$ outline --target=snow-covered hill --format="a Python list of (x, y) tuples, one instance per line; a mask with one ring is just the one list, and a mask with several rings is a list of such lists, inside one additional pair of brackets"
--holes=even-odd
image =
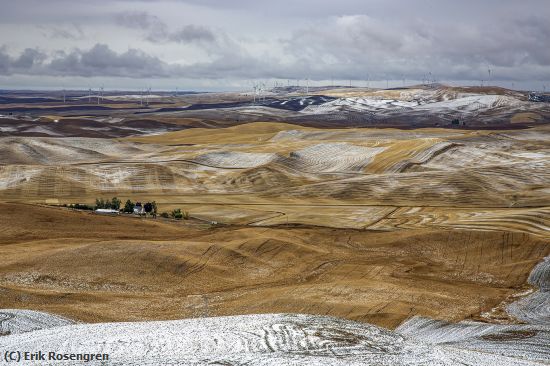
[[(108, 354), (109, 360), (86, 364), (131, 365), (460, 365), (539, 365), (540, 357), (524, 357), (528, 349), (521, 347), (521, 352), (515, 353), (507, 340), (506, 352), (500, 352), (498, 347), (488, 347), (478, 350), (477, 343), (465, 342), (461, 339), (457, 342), (433, 344), (370, 325), (331, 317), (293, 314), (264, 314), (150, 322), (59, 325), (27, 333), (0, 337), (0, 349), (9, 351), (52, 352), (59, 354)], [(75, 361), (47, 361), (26, 362), (25, 365), (76, 365)], [(16, 319), (30, 314), (16, 311), (8, 311)], [(49, 316), (37, 312), (36, 317), (44, 319)], [(490, 332), (484, 332), (483, 336), (490, 340)]]
[(438, 113), (452, 112), (469, 113), (488, 111), (494, 110), (498, 108), (507, 108), (511, 110), (528, 110), (542, 106), (542, 105), (520, 100), (510, 96), (494, 95), (478, 95), (458, 95), (455, 99), (439, 100), (433, 98), (406, 100), (371, 97), (356, 97), (340, 98), (324, 103), (317, 105), (312, 105), (305, 107), (301, 112), (305, 114), (328, 114), (336, 112), (372, 112), (384, 114), (391, 113), (413, 111), (421, 112)]

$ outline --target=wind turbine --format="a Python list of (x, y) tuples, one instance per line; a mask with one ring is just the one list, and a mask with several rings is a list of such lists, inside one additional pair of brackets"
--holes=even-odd
[(147, 90), (146, 99), (146, 105), (148, 108), (149, 104), (149, 98), (151, 90), (151, 88), (150, 86)]
[(88, 102), (91, 103), (92, 94), (92, 90), (90, 87), (88, 91), (89, 92), (88, 95)]
[(255, 105), (256, 100), (257, 86), (254, 82), (253, 84), (253, 102)]

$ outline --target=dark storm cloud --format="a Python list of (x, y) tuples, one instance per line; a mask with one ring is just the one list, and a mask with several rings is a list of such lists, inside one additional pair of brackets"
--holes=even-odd
[(35, 49), (26, 49), (16, 58), (10, 57), (4, 49), (0, 49), (0, 74), (6, 75), (19, 74), (57, 76), (82, 76), (86, 77), (105, 76), (137, 78), (168, 77), (177, 71), (177, 66), (170, 66), (159, 59), (134, 48), (122, 53), (117, 53), (104, 44), (97, 44), (89, 50), (76, 49), (68, 53), (61, 51), (56, 52), (49, 60), (45, 53)]
[(174, 42), (181, 43), (204, 42), (214, 42), (217, 38), (210, 29), (204, 26), (189, 24), (178, 29), (172, 30), (159, 18), (146, 12), (129, 12), (116, 14), (115, 19), (118, 25), (133, 29), (143, 30), (145, 39), (152, 42)]
[(46, 54), (38, 50), (34, 49), (27, 48), (20, 54), (18, 58), (13, 61), (11, 66), (16, 69), (31, 69), (35, 66), (43, 62), (47, 58)]
[(11, 58), (7, 53), (4, 47), (3, 47), (1, 48), (0, 49), (0, 74), (6, 75), (9, 71), (12, 62)]
[(49, 63), (48, 69), (61, 75), (92, 76), (110, 76), (133, 77), (164, 77), (169, 76), (169, 71), (166, 64), (156, 57), (151, 56), (142, 51), (135, 49), (131, 49), (122, 53), (117, 53), (104, 44), (98, 44), (87, 51), (75, 50), (70, 53), (57, 57)]
[(274, 68), (272, 64), (242, 53), (237, 50), (229, 56), (227, 53), (211, 62), (197, 63), (186, 66), (175, 64), (169, 64), (138, 49), (133, 49), (120, 53), (114, 51), (104, 44), (97, 44), (89, 50), (76, 49), (70, 52), (58, 51), (49, 57), (44, 53), (36, 49), (27, 49), (15, 58), (10, 56), (4, 48), (0, 48), (0, 75), (12, 75), (16, 74), (25, 75), (104, 77), (108, 76), (134, 78), (162, 78), (185, 77), (196, 79), (216, 79), (221, 77), (260, 78), (266, 76), (266, 70), (270, 69), (269, 75), (283, 75), (289, 71), (278, 67)]
[(4, 75), (8, 75), (16, 73), (28, 73), (32, 70), (40, 66), (47, 56), (41, 50), (28, 48), (15, 58), (9, 55), (5, 47), (0, 47), (0, 74)]

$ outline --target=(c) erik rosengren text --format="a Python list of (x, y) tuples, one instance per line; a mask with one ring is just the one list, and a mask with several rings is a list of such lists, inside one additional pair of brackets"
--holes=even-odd
[(16, 363), (24, 361), (80, 361), (84, 362), (99, 361), (109, 361), (109, 354), (101, 353), (64, 353), (52, 351), (48, 352), (39, 351), (35, 352), (23, 351), (4, 351), (4, 362), (14, 362)]

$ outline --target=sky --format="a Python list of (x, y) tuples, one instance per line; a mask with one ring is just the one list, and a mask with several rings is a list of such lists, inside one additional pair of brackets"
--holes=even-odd
[(464, 0), (460, 1), (440, 0), (269, 0), (85, 0), (0, 0), (0, 89), (57, 88), (85, 89), (102, 87), (106, 89), (211, 90), (243, 90), (261, 82), (269, 86), (305, 84), (316, 86), (332, 84), (379, 87), (410, 85), (427, 79), (451, 85), (496, 85), (519, 89), (541, 90), (550, 88), (550, 7), (547, 0)]

